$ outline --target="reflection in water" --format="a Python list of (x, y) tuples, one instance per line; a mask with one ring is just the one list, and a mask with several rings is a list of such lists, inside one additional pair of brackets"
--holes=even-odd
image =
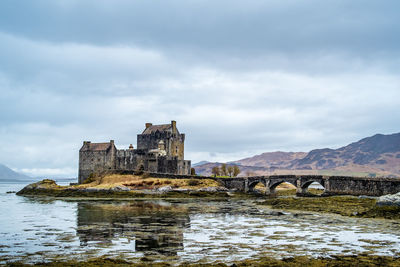
[(316, 257), (333, 255), (366, 253), (395, 256), (400, 256), (400, 225), (398, 221), (344, 217), (336, 215), (289, 211), (278, 212), (263, 205), (263, 200), (245, 199), (213, 200), (209, 199), (185, 199), (116, 201), (86, 200), (59, 200), (51, 198), (28, 198), (5, 193), (9, 191), (18, 191), (24, 184), (6, 185), (0, 183), (0, 214), (5, 214), (0, 221), (0, 265), (16, 260), (33, 263), (55, 260), (81, 259), (102, 256), (113, 258), (121, 258), (137, 263), (145, 254), (146, 262), (154, 261), (175, 264), (201, 261), (205, 263), (221, 262), (228, 263), (261, 255), (280, 258), (296, 255), (307, 255)]
[(134, 243), (134, 251), (140, 251), (146, 254), (153, 254), (156, 252), (165, 255), (172, 256), (183, 250), (183, 233), (185, 229), (190, 227), (190, 218), (187, 210), (180, 206), (176, 206), (166, 202), (155, 202), (135, 201), (137, 202), (114, 204), (109, 203), (87, 202), (78, 203), (77, 214), (77, 232), (81, 246), (96, 243), (100, 245), (106, 246), (119, 238), (126, 238), (130, 243)]

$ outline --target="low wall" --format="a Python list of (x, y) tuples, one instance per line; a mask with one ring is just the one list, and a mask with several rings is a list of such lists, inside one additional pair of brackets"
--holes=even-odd
[(340, 194), (359, 195), (379, 196), (388, 194), (392, 194), (400, 192), (400, 180), (392, 178), (371, 178), (349, 177), (342, 177), (332, 176), (327, 179), (326, 185), (326, 189), (325, 194), (334, 195)]

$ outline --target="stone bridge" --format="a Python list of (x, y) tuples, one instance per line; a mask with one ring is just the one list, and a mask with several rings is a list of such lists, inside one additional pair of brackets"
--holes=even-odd
[(324, 189), (324, 195), (361, 195), (378, 196), (400, 192), (400, 179), (390, 178), (366, 178), (358, 177), (336, 176), (306, 175), (274, 175), (270, 176), (259, 176), (247, 177), (225, 178), (211, 178), (217, 181), (223, 186), (229, 189), (235, 189), (242, 192), (253, 192), (256, 185), (260, 183), (264, 185), (266, 189), (265, 195), (274, 194), (277, 186), (285, 182), (295, 186), (297, 195), (308, 195), (308, 187), (315, 182), (319, 183)]
[(253, 192), (256, 185), (260, 183), (265, 186), (267, 195), (274, 194), (277, 186), (285, 182), (294, 185), (296, 188), (298, 195), (308, 195), (308, 187), (314, 182), (319, 183), (324, 189), (323, 195), (361, 195), (378, 196), (400, 192), (400, 179), (392, 178), (370, 178), (362, 177), (340, 176), (305, 175), (283, 175), (261, 176), (226, 178), (221, 178), (202, 176), (179, 175), (171, 174), (150, 173), (151, 177), (182, 179), (212, 179), (220, 183), (224, 187), (228, 189), (235, 189), (242, 192)]

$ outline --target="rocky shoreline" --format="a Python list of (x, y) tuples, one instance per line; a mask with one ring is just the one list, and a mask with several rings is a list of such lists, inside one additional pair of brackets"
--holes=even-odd
[(152, 198), (159, 197), (229, 197), (236, 193), (232, 190), (229, 190), (223, 187), (212, 186), (195, 189), (179, 188), (174, 188), (171, 186), (164, 186), (152, 189), (132, 189), (127, 186), (120, 185), (112, 186), (107, 188), (91, 187), (63, 186), (58, 186), (54, 180), (46, 179), (36, 183), (29, 184), (15, 194), (22, 196), (39, 196), (62, 197), (108, 197), (112, 198), (131, 197), (129, 198), (146, 197)]
[(133, 267), (146, 266), (163, 267), (168, 266), (185, 266), (189, 267), (210, 266), (219, 266), (223, 267), (232, 266), (264, 266), (287, 267), (312, 266), (318, 267), (327, 266), (339, 266), (343, 267), (364, 266), (400, 266), (400, 258), (398, 257), (371, 255), (365, 254), (361, 254), (359, 255), (332, 255), (328, 257), (320, 257), (316, 258), (305, 256), (297, 256), (279, 259), (268, 257), (259, 256), (254, 258), (238, 261), (232, 264), (227, 264), (223, 262), (214, 262), (210, 263), (198, 262), (197, 263), (185, 262), (178, 265), (174, 265), (164, 262), (153, 262), (149, 259), (145, 257), (141, 258), (139, 262), (132, 262), (119, 258), (112, 258), (102, 257), (94, 258), (82, 261), (73, 260), (69, 261), (53, 261), (44, 263), (28, 264), (17, 262), (7, 264), (6, 266), (44, 266), (48, 267), (73, 266), (101, 266), (105, 267), (112, 266), (129, 266)]

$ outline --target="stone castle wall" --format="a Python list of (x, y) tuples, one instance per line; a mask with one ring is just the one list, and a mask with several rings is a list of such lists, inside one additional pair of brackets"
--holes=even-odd
[[(184, 145), (185, 135), (178, 132), (176, 128), (176, 122), (172, 121), (171, 126), (167, 125), (154, 126), (168, 128), (161, 131), (149, 131), (152, 133), (140, 134), (137, 135), (137, 149), (130, 148), (130, 149), (117, 150), (112, 139), (109, 143), (93, 143), (85, 141), (79, 153), (79, 183), (81, 183), (91, 175), (89, 174), (95, 174), (125, 171), (133, 172), (138, 171), (143, 171), (155, 173), (165, 173), (185, 175), (190, 174), (191, 168), (191, 162), (184, 159)], [(146, 129), (152, 125), (146, 123)]]

